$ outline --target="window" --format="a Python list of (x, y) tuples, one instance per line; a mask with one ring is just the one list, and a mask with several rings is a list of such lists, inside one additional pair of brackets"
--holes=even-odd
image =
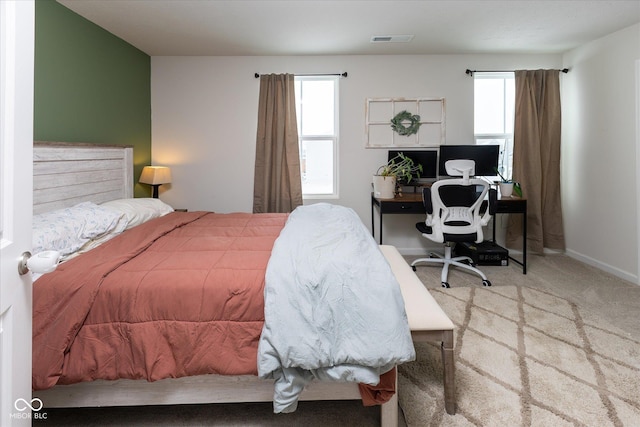
[(515, 102), (515, 81), (513, 72), (493, 72), (485, 73), (475, 72), (474, 77), (474, 134), (476, 144), (500, 144), (499, 172), (506, 178), (512, 178), (514, 108)]
[(299, 141), (303, 198), (310, 198), (337, 197), (337, 154), (338, 132), (338, 76), (295, 76), (296, 107)]

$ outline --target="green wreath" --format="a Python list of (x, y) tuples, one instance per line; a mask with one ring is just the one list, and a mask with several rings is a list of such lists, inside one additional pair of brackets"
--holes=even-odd
[[(391, 125), (392, 129), (400, 135), (406, 136), (416, 134), (419, 129), (421, 124), (419, 115), (414, 115), (409, 112), (405, 110), (396, 115), (391, 121)], [(409, 121), (410, 123), (405, 126), (404, 121)]]

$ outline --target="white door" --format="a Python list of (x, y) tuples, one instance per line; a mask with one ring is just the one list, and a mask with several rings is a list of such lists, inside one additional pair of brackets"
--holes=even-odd
[[(0, 244), (0, 426), (27, 426), (42, 413), (37, 411), (40, 403), (31, 401), (31, 328), (32, 286), (30, 274), (19, 276), (18, 265), (21, 254), (31, 249), (32, 193), (33, 105), (34, 53), (34, 31), (35, 9), (33, 0), (0, 1)], [(32, 405), (36, 410), (32, 413)]]

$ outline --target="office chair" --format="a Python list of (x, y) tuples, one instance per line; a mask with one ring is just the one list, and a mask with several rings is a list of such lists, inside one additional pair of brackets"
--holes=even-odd
[[(443, 264), (441, 279), (442, 286), (446, 288), (451, 287), (447, 281), (449, 268), (452, 265), (474, 272), (480, 276), (484, 286), (491, 286), (490, 282), (482, 271), (476, 268), (471, 258), (464, 256), (452, 257), (452, 250), (456, 242), (472, 242), (479, 243), (483, 241), (483, 232), (482, 227), (487, 225), (495, 211), (497, 193), (486, 181), (470, 177), (474, 175), (475, 164), (473, 160), (449, 160), (445, 165), (447, 172), (450, 176), (462, 176), (462, 178), (455, 178), (438, 180), (429, 188), (423, 188), (423, 201), (427, 214), (426, 221), (417, 223), (416, 227), (424, 237), (436, 242), (444, 243), (444, 254), (430, 253), (430, 258), (421, 258), (412, 262), (411, 266), (416, 272), (416, 265), (425, 262), (438, 263)], [(481, 206), (488, 192), (489, 196), (488, 207), (481, 217)]]

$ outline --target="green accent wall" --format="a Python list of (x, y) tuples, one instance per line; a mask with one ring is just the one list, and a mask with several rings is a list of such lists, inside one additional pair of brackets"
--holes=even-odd
[(34, 94), (34, 139), (44, 141), (84, 142), (106, 144), (129, 145), (134, 146), (134, 192), (136, 197), (150, 197), (150, 188), (136, 183), (144, 165), (151, 165), (151, 119), (150, 56), (56, 2), (51, 0), (37, 0), (35, 6), (35, 71)]

